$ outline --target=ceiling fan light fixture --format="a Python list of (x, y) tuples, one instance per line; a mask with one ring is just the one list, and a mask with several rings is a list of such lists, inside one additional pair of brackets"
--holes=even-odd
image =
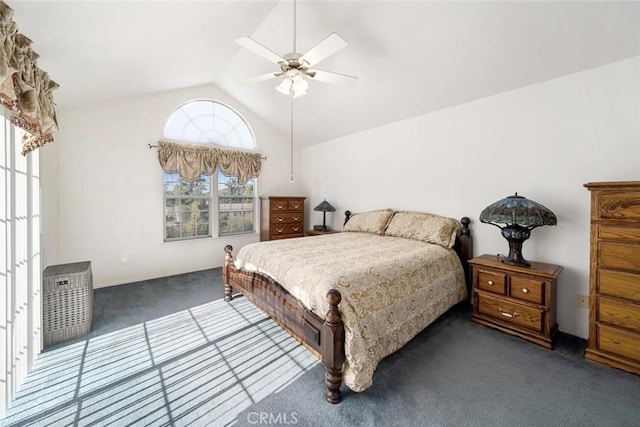
[(291, 91), (293, 98), (297, 98), (306, 95), (309, 85), (308, 83), (301, 74), (297, 74), (292, 80)]
[(286, 72), (286, 76), (281, 82), (275, 89), (279, 92), (285, 95), (291, 96), (294, 98), (298, 98), (306, 95), (309, 85), (308, 83), (299, 70), (293, 69)]
[(291, 81), (288, 77), (285, 77), (281, 82), (275, 89), (279, 92), (285, 95), (290, 95)]
[(296, 98), (303, 96), (308, 92), (308, 79), (313, 79), (318, 81), (346, 86), (355, 82), (357, 78), (353, 76), (325, 71), (309, 69), (344, 48), (348, 45), (347, 41), (336, 33), (332, 33), (304, 54), (298, 53), (296, 49), (296, 0), (293, 0), (293, 51), (282, 56), (277, 54), (250, 37), (243, 37), (236, 40), (238, 44), (279, 66), (280, 72), (266, 74), (249, 80), (256, 82), (278, 77), (285, 73), (287, 77), (275, 88), (282, 94)]

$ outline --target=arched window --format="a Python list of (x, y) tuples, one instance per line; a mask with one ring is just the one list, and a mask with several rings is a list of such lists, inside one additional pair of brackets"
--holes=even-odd
[[(256, 183), (254, 178), (243, 184), (239, 183), (237, 177), (225, 175), (218, 169), (213, 176), (203, 175), (194, 182), (183, 180), (178, 173), (164, 173), (164, 240), (169, 241), (250, 233), (255, 231)], [(175, 142), (206, 144), (213, 144), (217, 146), (252, 151), (256, 149), (255, 139), (250, 128), (240, 115), (228, 106), (211, 100), (194, 100), (181, 105), (167, 120), (163, 134), (163, 139)]]

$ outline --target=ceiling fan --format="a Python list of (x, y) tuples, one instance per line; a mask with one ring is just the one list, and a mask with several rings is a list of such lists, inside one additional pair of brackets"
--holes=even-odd
[(275, 89), (282, 93), (297, 98), (303, 96), (307, 93), (308, 85), (307, 78), (317, 81), (334, 84), (346, 87), (350, 86), (357, 81), (357, 77), (331, 72), (319, 70), (310, 68), (347, 46), (348, 42), (334, 31), (305, 54), (296, 53), (296, 4), (294, 0), (293, 5), (293, 52), (280, 56), (250, 37), (243, 37), (236, 40), (238, 44), (272, 62), (280, 66), (280, 70), (251, 78), (248, 82), (257, 82), (285, 76), (283, 80)]

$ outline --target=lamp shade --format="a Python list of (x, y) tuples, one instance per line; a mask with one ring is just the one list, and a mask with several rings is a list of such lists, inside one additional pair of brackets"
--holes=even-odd
[(516, 194), (500, 200), (485, 208), (480, 215), (480, 221), (484, 223), (513, 225), (516, 224), (530, 229), (545, 225), (557, 225), (557, 218), (553, 212), (541, 204)]
[(531, 264), (525, 260), (521, 253), (523, 242), (529, 238), (531, 230), (540, 226), (547, 225), (557, 225), (557, 219), (554, 213), (543, 205), (534, 201), (528, 199), (515, 193), (515, 195), (502, 199), (490, 205), (483, 210), (480, 215), (480, 222), (487, 223), (493, 225), (501, 229), (503, 237), (509, 242), (509, 254), (506, 258), (502, 259), (503, 263), (522, 266), (528, 266)]
[(334, 212), (335, 208), (328, 202), (327, 203), (326, 199), (324, 200), (314, 208), (314, 211), (329, 212)]

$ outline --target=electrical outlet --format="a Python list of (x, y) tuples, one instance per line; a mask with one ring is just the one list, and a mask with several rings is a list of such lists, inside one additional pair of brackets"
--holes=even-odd
[(127, 256), (123, 256), (122, 259), (122, 264), (126, 264), (128, 263), (128, 259)]
[(589, 302), (589, 297), (586, 295), (578, 294), (577, 297), (577, 306), (583, 308), (588, 308)]

